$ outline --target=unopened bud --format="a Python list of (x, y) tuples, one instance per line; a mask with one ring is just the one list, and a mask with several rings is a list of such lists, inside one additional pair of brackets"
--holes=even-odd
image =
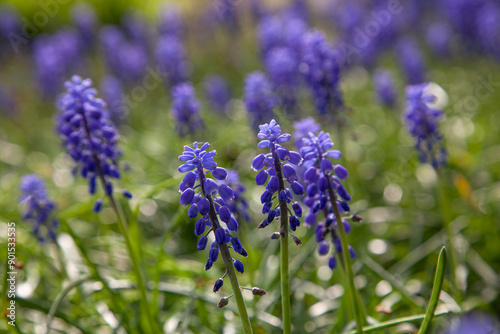
[(275, 232), (271, 235), (271, 239), (275, 239), (273, 240), (279, 239), (281, 235), (280, 234), (279, 232)]
[(222, 298), (221, 298), (217, 306), (218, 308), (222, 308), (229, 304), (229, 299), (228, 297), (224, 297)]
[(263, 296), (267, 294), (267, 292), (266, 291), (262, 289), (257, 287), (253, 287), (252, 290), (252, 294), (256, 296)]

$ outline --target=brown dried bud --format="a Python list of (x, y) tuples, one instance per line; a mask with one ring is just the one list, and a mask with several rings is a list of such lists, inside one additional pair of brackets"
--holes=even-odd
[(271, 239), (274, 239), (275, 240), (280, 238), (280, 234), (279, 232), (275, 232), (271, 235)]
[(253, 287), (252, 290), (252, 294), (256, 296), (263, 296), (267, 294), (267, 292), (266, 291), (262, 289), (257, 287)]
[(353, 214), (351, 218), (352, 221), (355, 222), (359, 222), (359, 223), (363, 222), (363, 218), (360, 216), (356, 214)]
[(224, 297), (222, 298), (221, 298), (217, 306), (218, 308), (222, 308), (229, 304), (229, 299), (228, 297)]
[(293, 236), (293, 239), (297, 246), (301, 246), (302, 244), (301, 240), (295, 236)]

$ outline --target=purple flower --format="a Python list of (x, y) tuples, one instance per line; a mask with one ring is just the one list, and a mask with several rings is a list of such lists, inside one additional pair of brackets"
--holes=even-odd
[(404, 113), (404, 118), (408, 131), (416, 140), (416, 148), (419, 153), (421, 162), (429, 162), (436, 168), (443, 167), (446, 163), (446, 151), (442, 142), (442, 137), (439, 131), (438, 124), (444, 113), (441, 110), (432, 108), (429, 104), (435, 100), (435, 96), (430, 93), (427, 88), (428, 83), (417, 85), (407, 86), (406, 91), (406, 97), (407, 101)]
[(109, 75), (103, 78), (101, 82), (100, 88), (104, 99), (108, 102), (108, 108), (111, 113), (111, 117), (116, 120), (123, 119), (126, 115), (124, 114), (128, 111), (125, 102), (123, 90), (122, 86), (119, 80), (115, 76)]
[(184, 46), (179, 37), (171, 35), (164, 35), (158, 40), (155, 53), (156, 61), (162, 72), (162, 76), (166, 78), (169, 85), (174, 86), (178, 85), (188, 80), (190, 69), (190, 65), (186, 58), (186, 52)]
[(44, 242), (48, 238), (54, 242), (56, 238), (55, 232), (58, 226), (58, 222), (52, 217), (55, 207), (55, 203), (50, 200), (47, 193), (45, 185), (41, 178), (36, 174), (31, 174), (21, 177), (20, 188), (22, 194), (19, 201), (25, 206), (25, 211), (23, 215), (23, 219), (32, 222), (33, 226), (33, 233), (40, 242)]
[(213, 110), (217, 112), (224, 112), (227, 106), (231, 99), (231, 93), (228, 85), (226, 81), (222, 77), (215, 75), (211, 75), (206, 77), (203, 84), (205, 93), (211, 105)]
[(259, 125), (264, 123), (274, 116), (273, 109), (276, 105), (277, 99), (273, 91), (271, 84), (262, 72), (251, 72), (246, 78), (244, 92), (244, 100), (247, 111), (249, 114), (252, 126), (256, 130), (258, 129)]
[(160, 16), (160, 22), (158, 28), (159, 33), (163, 36), (168, 36), (166, 35), (181, 37), (184, 33), (184, 25), (178, 6), (174, 3), (169, 3), (163, 6)]
[(295, 108), (297, 98), (298, 74), (299, 59), (297, 57), (296, 53), (287, 47), (279, 47), (271, 50), (268, 54), (265, 61), (267, 73), (269, 73), (274, 85), (275, 90), (281, 101), (282, 106), (286, 112), (293, 112)]
[(450, 49), (449, 45), (452, 37), (452, 32), (450, 28), (446, 23), (440, 21), (430, 25), (427, 29), (426, 36), (426, 40), (427, 44), (433, 53), (441, 57), (448, 57), (450, 54)]
[(318, 31), (308, 32), (303, 38), (302, 43), (303, 49), (301, 71), (305, 78), (312, 92), (316, 109), (320, 115), (325, 115), (331, 113), (337, 118), (339, 109), (342, 108), (343, 104), (339, 86), (340, 76), (339, 55), (328, 41), (323, 33)]
[(94, 8), (90, 5), (86, 3), (80, 2), (74, 4), (71, 8), (71, 12), (72, 20), (74, 23), (80, 34), (84, 44), (87, 48), (91, 47), (94, 42), (97, 30), (97, 19)]
[(492, 334), (500, 332), (500, 325), (495, 321), (493, 317), (485, 313), (471, 312), (464, 315), (457, 319), (448, 326), (444, 334), (467, 334), (471, 333), (478, 334)]
[(230, 187), (233, 191), (234, 195), (234, 200), (226, 204), (230, 212), (238, 218), (238, 219), (243, 218), (246, 222), (250, 221), (248, 210), (248, 201), (245, 199), (244, 194), (246, 190), (245, 186), (240, 182), (238, 173), (234, 170), (227, 170), (227, 176), (225, 176), (223, 180), (219, 181), (219, 183), (224, 183)]
[[(282, 135), (280, 127), (273, 118), (270, 123), (266, 123), (260, 126), (260, 131), (257, 138), (261, 139), (258, 145), (259, 148), (268, 148), (271, 153), (261, 154), (257, 155), (252, 162), (252, 168), (257, 171), (263, 169), (256, 177), (257, 184), (263, 184), (267, 181), (266, 189), (261, 196), (261, 203), (263, 204), (262, 213), (268, 212), (268, 216), (261, 224), (258, 228), (263, 228), (270, 224), (278, 215), (277, 210), (282, 210), (292, 203), (293, 197), (292, 191), (297, 195), (303, 195), (304, 189), (298, 181), (294, 168), (289, 164), (299, 165), (302, 160), (298, 152), (290, 151), (279, 145), (290, 140), (290, 135), (286, 133)], [(298, 219), (291, 218), (290, 221), (292, 230), (296, 229)], [(297, 202), (293, 201), (294, 213), (301, 212), (300, 206)], [(272, 208), (275, 197), (279, 199), (276, 208)], [(289, 183), (291, 190), (285, 187), (285, 180)], [(294, 216), (290, 211), (290, 218)]]
[(312, 117), (308, 117), (295, 122), (293, 124), (295, 131), (293, 135), (295, 145), (299, 150), (302, 146), (302, 138), (308, 136), (308, 132), (316, 133), (322, 128)]
[(423, 56), (418, 47), (417, 43), (411, 38), (406, 37), (399, 40), (396, 46), (396, 51), (402, 68), (406, 76), (408, 83), (413, 85), (418, 84), (425, 82), (426, 75), (426, 71), (425, 60)]
[[(304, 160), (303, 166), (305, 171), (303, 175), (304, 181), (307, 185), (306, 197), (304, 203), (310, 209), (305, 221), (306, 225), (311, 226), (315, 224), (316, 239), (319, 243), (318, 251), (320, 255), (328, 255), (331, 249), (338, 252), (342, 252), (339, 247), (330, 247), (330, 245), (335, 245), (340, 242), (337, 231), (338, 227), (333, 206), (337, 206), (341, 214), (350, 211), (347, 202), (351, 200), (351, 196), (347, 192), (341, 181), (347, 178), (348, 172), (346, 168), (339, 164), (333, 164), (329, 158), (340, 159), (341, 151), (331, 150), (334, 145), (328, 133), (321, 131), (317, 135), (312, 132), (303, 137), (300, 152)], [(320, 212), (325, 212), (325, 222), (316, 223)], [(333, 269), (336, 265), (334, 258), (330, 257), (329, 266)], [(347, 234), (351, 229), (347, 222), (342, 221)]]
[(498, 60), (500, 60), (500, 5), (492, 1), (485, 3), (477, 13), (477, 37), (479, 40), (483, 49)]
[[(201, 236), (197, 244), (198, 251), (205, 249), (208, 235), (213, 232), (215, 240), (211, 247), (205, 270), (209, 270), (218, 257), (220, 247), (227, 247), (226, 243), (231, 243), (233, 251), (243, 256), (247, 255), (238, 238), (230, 234), (238, 230), (238, 223), (231, 213), (227, 205), (235, 200), (233, 190), (225, 183), (218, 184), (210, 178), (209, 174), (221, 181), (225, 181), (228, 174), (223, 168), (217, 166), (213, 159), (216, 154), (216, 150), (208, 151), (209, 143), (201, 145), (197, 142), (193, 142), (193, 147), (184, 146), (184, 152), (178, 159), (184, 163), (177, 170), (182, 173), (186, 173), (179, 187), (181, 193), (180, 198), (180, 204), (190, 206), (188, 211), (190, 219), (200, 216), (195, 225), (195, 235)], [(214, 289), (214, 293), (222, 287), (223, 278), (217, 281)], [(243, 272), (243, 264), (236, 268), (239, 272)], [(210, 229), (205, 233), (207, 225)], [(226, 224), (227, 229), (220, 225)]]
[(78, 33), (73, 30), (63, 30), (53, 35), (42, 35), (36, 38), (34, 45), (33, 54), (35, 65), (35, 76), (39, 87), (45, 97), (50, 98), (54, 97), (61, 89), (65, 79), (70, 73), (76, 71), (83, 60), (82, 56), (83, 54), (81, 40)]
[(117, 161), (121, 154), (118, 145), (118, 134), (109, 117), (104, 100), (97, 97), (97, 90), (92, 87), (92, 81), (88, 79), (83, 79), (76, 75), (65, 83), (66, 91), (59, 99), (57, 105), (60, 112), (57, 118), (57, 130), (67, 152), (77, 164), (75, 168), (88, 182), (90, 195), (96, 193), (96, 181), (101, 181), (107, 195), (111, 197), (113, 189), (110, 179), (117, 179), (121, 177), (117, 165)]
[(383, 104), (389, 107), (393, 107), (395, 103), (397, 95), (394, 82), (391, 76), (390, 72), (383, 70), (378, 70), (374, 76), (374, 83), (378, 100)]
[(172, 88), (172, 95), (173, 101), (171, 109), (172, 116), (177, 122), (176, 130), (182, 136), (195, 131), (203, 127), (203, 122), (200, 115), (199, 110), (200, 107), (195, 95), (195, 91), (192, 85), (188, 83), (184, 83)]

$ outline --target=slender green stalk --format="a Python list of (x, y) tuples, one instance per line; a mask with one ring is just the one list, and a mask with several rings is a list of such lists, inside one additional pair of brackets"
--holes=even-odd
[(438, 176), (438, 189), (440, 200), (440, 204), (442, 213), (443, 223), (446, 232), (449, 249), (449, 253), (450, 263), (452, 274), (452, 279), (453, 287), (459, 292), (456, 275), (457, 271), (457, 260), (456, 251), (454, 243), (455, 236), (451, 222), (452, 220), (451, 215), (450, 204), (446, 192), (446, 175), (442, 169), (436, 169)]
[(154, 333), (156, 329), (155, 322), (151, 313), (147, 296), (146, 289), (140, 268), (138, 259), (134, 249), (133, 248), (128, 232), (127, 226), (126, 219), (121, 208), (118, 203), (115, 199), (111, 193), (108, 198), (117, 217), (119, 227), (121, 233), (124, 237), (129, 255), (132, 261), (132, 266), (137, 282), (137, 287), (139, 291), (141, 297), (143, 308), (143, 312), (145, 312), (149, 323), (148, 330), (149, 332)]
[(353, 307), (354, 311), (357, 332), (361, 334), (363, 333), (363, 320), (361, 300), (356, 295), (356, 289), (354, 283), (354, 277), (348, 244), (347, 235), (345, 231), (344, 227), (342, 223), (342, 218), (339, 209), (337, 205), (336, 196), (335, 192), (330, 182), (328, 182), (328, 188), (330, 200), (337, 223), (339, 231), (340, 241), (341, 239), (342, 255), (344, 260), (345, 266), (348, 282), (348, 291), (351, 295), (352, 300), (354, 300), (352, 307)]
[(438, 259), (433, 288), (431, 296), (425, 317), (420, 327), (419, 334), (426, 334), (428, 331), (436, 309), (438, 303), (441, 290), (443, 285), (446, 263), (446, 248), (443, 246), (440, 252)]
[[(281, 295), (282, 305), (282, 314), (283, 334), (291, 334), (291, 316), (290, 299), (289, 276), (289, 270), (288, 239), (288, 213), (287, 202), (280, 202), (280, 264)], [(279, 181), (279, 192), (285, 190), (280, 161), (274, 146), (271, 151), (275, 164), (276, 175)]]

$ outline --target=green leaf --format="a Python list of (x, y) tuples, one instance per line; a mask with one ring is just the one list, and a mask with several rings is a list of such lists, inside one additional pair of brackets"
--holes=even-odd
[(419, 334), (426, 334), (430, 327), (431, 322), (433, 318), (435, 310), (437, 306), (439, 299), (440, 294), (443, 284), (445, 271), (446, 261), (446, 248), (443, 246), (440, 252), (437, 265), (436, 272), (434, 280), (434, 284), (431, 296), (427, 310), (426, 315), (419, 330)]

